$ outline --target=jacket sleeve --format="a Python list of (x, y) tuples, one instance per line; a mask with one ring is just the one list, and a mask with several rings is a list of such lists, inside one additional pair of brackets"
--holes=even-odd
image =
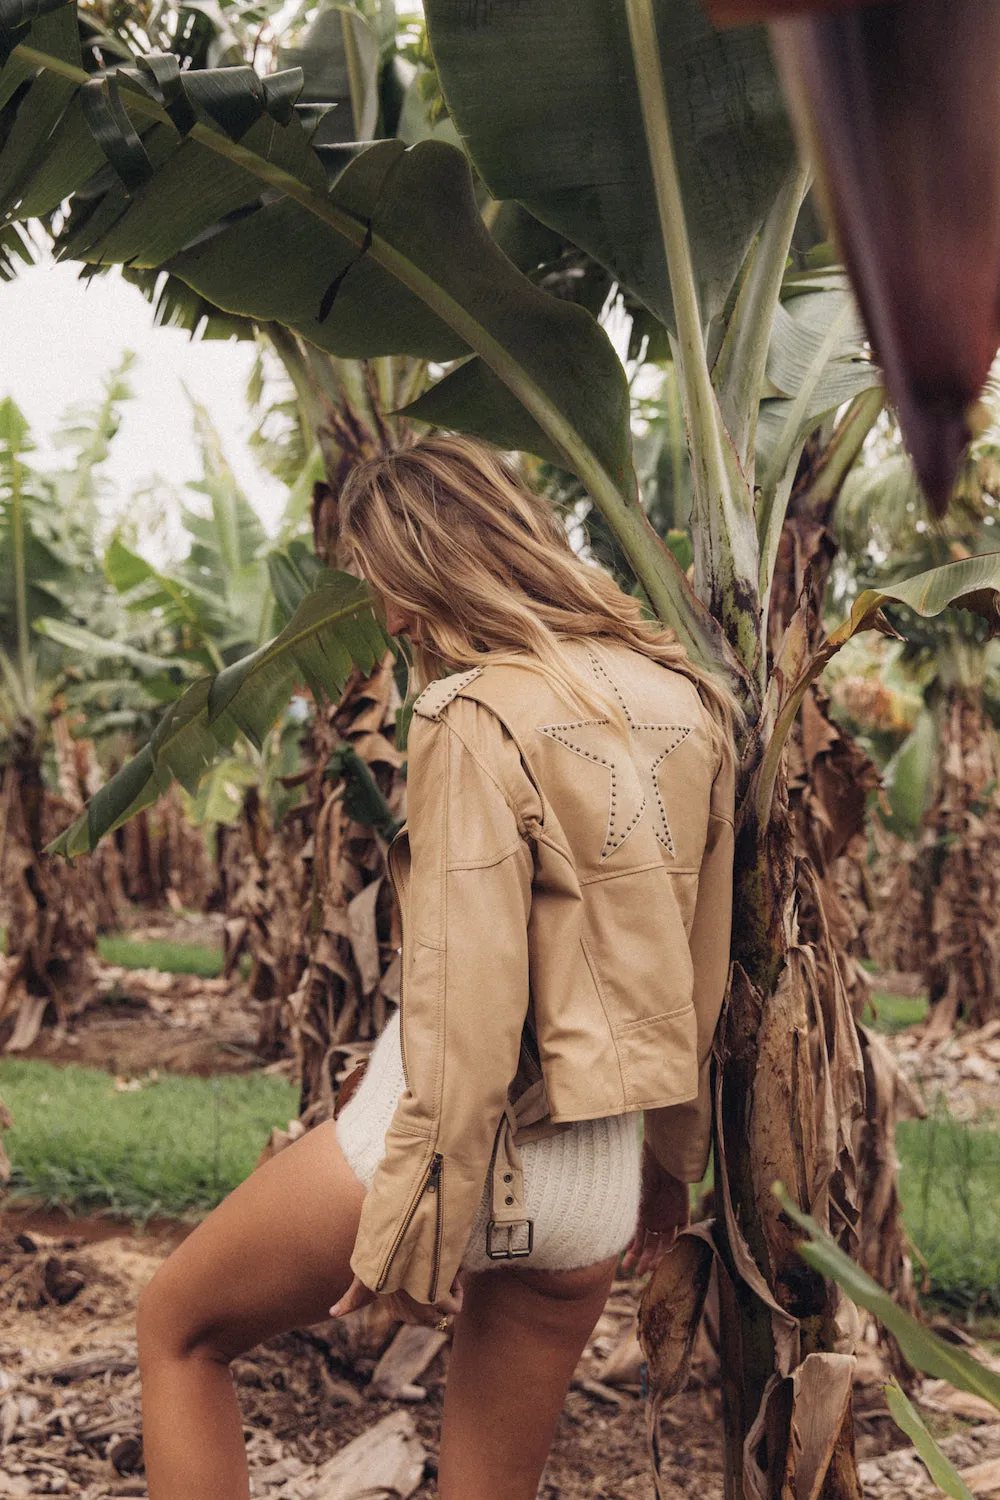
[(407, 801), (410, 866), (404, 908), (401, 1026), (406, 1087), (386, 1135), (386, 1153), (364, 1203), (351, 1265), (363, 1284), (382, 1293), (403, 1289), (419, 1302), (432, 1302), (449, 1290), (464, 1253), (481, 1198), (497, 1131), (516, 1070), (529, 993), (527, 933), (534, 860), (522, 809), (530, 784), (512, 740), (490, 711), (472, 700), (457, 698), (436, 719), (415, 714), (410, 728)]
[(689, 940), (693, 970), (693, 1001), (697, 1017), (698, 1093), (691, 1101), (644, 1112), (644, 1138), (663, 1169), (680, 1181), (699, 1182), (705, 1174), (709, 1155), (712, 1111), (710, 1069), (713, 1040), (728, 982), (733, 898), (734, 821), (734, 764), (732, 755), (723, 754), (712, 787), (707, 837), (699, 873), (697, 897)]

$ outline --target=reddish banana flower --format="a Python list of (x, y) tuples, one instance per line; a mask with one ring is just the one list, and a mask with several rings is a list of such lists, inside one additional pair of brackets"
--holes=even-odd
[(970, 433), (970, 416), (1000, 342), (1000, 4), (994, 0), (777, 0), (705, 0), (714, 19), (740, 22), (770, 17), (772, 41), (793, 115), (815, 161), (821, 191), (923, 488), (938, 515), (945, 511), (957, 462)]

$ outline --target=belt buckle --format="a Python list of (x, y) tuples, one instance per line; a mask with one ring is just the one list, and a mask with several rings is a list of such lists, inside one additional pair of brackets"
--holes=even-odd
[[(492, 1260), (508, 1260), (527, 1257), (533, 1252), (533, 1220), (525, 1219), (508, 1223), (499, 1223), (493, 1219), (488, 1222), (486, 1236), (486, 1256)], [(527, 1242), (525, 1246), (515, 1246), (513, 1240), (514, 1230), (527, 1226)], [(499, 1249), (494, 1246), (494, 1231), (506, 1231), (506, 1243)]]

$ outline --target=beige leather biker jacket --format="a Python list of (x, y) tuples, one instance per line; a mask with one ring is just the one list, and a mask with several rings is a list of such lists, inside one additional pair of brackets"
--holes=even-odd
[(565, 1122), (644, 1110), (646, 1139), (665, 1168), (681, 1180), (698, 1181), (706, 1165), (709, 1140), (708, 1063), (728, 973), (733, 859), (733, 771), (718, 730), (689, 679), (616, 642), (570, 643), (580, 665), (621, 702), (630, 726), (629, 743), (607, 720), (579, 717), (541, 674), (525, 665), (494, 663), (433, 682), (416, 701), (409, 739), (408, 821), (391, 846), (389, 863), (403, 924), (402, 1035), (406, 1088), (387, 1135), (386, 1152), (364, 1204), (351, 1267), (365, 1284), (383, 1293), (401, 1288), (430, 1303), (448, 1291), (463, 1257), (487, 1176), (494, 1196), (487, 1251), (496, 1258), (530, 1256), (531, 1226), (524, 1214), (518, 1143)]

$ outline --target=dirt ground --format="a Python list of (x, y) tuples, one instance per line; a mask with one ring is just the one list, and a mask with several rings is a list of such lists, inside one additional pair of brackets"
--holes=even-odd
[[(99, 999), (64, 1025), (44, 1025), (30, 1047), (16, 1055), (62, 1065), (71, 1064), (104, 1069), (127, 1076), (139, 1077), (152, 1069), (207, 1077), (219, 1073), (247, 1072), (260, 1069), (263, 1062), (257, 1051), (261, 1006), (249, 996), (245, 982), (238, 977), (207, 979), (198, 976), (169, 974), (153, 969), (129, 969), (100, 962), (96, 965)], [(291, 1072), (291, 1060), (278, 1070)]]
[[(183, 1232), (171, 1225), (145, 1235), (111, 1233), (106, 1221), (78, 1221), (69, 1234), (56, 1217), (8, 1213), (0, 1256), (0, 1495), (70, 1494), (82, 1500), (146, 1493), (141, 1473), (141, 1419), (133, 1321), (138, 1292)], [(323, 1464), (350, 1440), (402, 1406), (411, 1414), (425, 1451), (424, 1480), (413, 1493), (417, 1500), (434, 1496), (435, 1455), (447, 1361), (447, 1345), (419, 1376), (418, 1399), (402, 1402), (372, 1396), (369, 1386), (378, 1355), (396, 1330), (367, 1326), (357, 1318), (348, 1330), (325, 1324), (270, 1341), (234, 1365), (255, 1496), (324, 1496), (314, 1485)], [(599, 1381), (609, 1353), (626, 1343), (634, 1321), (635, 1285), (618, 1282), (574, 1380), (539, 1494), (546, 1500), (652, 1500), (642, 1399), (636, 1379), (612, 1386)], [(689, 1496), (694, 1475), (703, 1500), (720, 1497), (717, 1393), (699, 1380), (666, 1413), (668, 1500)]]
[[(140, 1234), (104, 1219), (67, 1221), (53, 1213), (7, 1212), (0, 1241), (0, 1496), (65, 1495), (87, 1500), (146, 1495), (142, 1469), (140, 1394), (134, 1340), (134, 1310), (139, 1291), (186, 1230), (166, 1221)], [(381, 1354), (392, 1345), (399, 1328), (362, 1315), (273, 1339), (234, 1364), (255, 1497), (277, 1500), (319, 1500), (362, 1492), (328, 1488), (324, 1478), (334, 1456), (355, 1438), (395, 1414), (412, 1425), (420, 1482), (410, 1493), (418, 1500), (433, 1500), (436, 1448), (448, 1354), (447, 1342), (396, 1399), (374, 1394)], [(541, 1500), (654, 1500), (633, 1331), (638, 1284), (622, 1281), (616, 1285), (574, 1378), (539, 1492)], [(664, 1500), (721, 1500), (719, 1407), (714, 1360), (707, 1337), (699, 1338), (690, 1386), (663, 1413)], [(936, 1492), (889, 1420), (868, 1359), (856, 1395), (857, 1441), (867, 1500), (923, 1500)], [(988, 1425), (988, 1410), (938, 1382), (927, 1389), (926, 1413), (949, 1438), (955, 1459), (986, 1478), (972, 1487), (977, 1495), (1000, 1493), (1000, 1424)]]
[[(7, 1211), (0, 1226), (0, 1497), (60, 1494), (86, 1500), (145, 1495), (133, 1315), (139, 1291), (187, 1229), (168, 1221), (150, 1223), (143, 1234), (109, 1220), (67, 1220), (62, 1215)], [(417, 1478), (405, 1492), (423, 1500), (435, 1495), (436, 1449), (448, 1355), (447, 1341), (394, 1397), (384, 1394), (399, 1328), (360, 1316), (271, 1340), (234, 1364), (255, 1500), (326, 1500), (363, 1491), (329, 1486), (336, 1455), (379, 1423), (404, 1423)], [(104, 968), (104, 999), (64, 1030), (45, 1028), (29, 1055), (140, 1075), (151, 1067), (201, 1074), (256, 1069), (257, 1011), (240, 982)], [(638, 1286), (619, 1282), (574, 1377), (539, 1493), (543, 1500), (653, 1500), (635, 1322)], [(690, 1385), (662, 1414), (663, 1500), (722, 1500), (718, 1375), (710, 1340), (700, 1334)], [(927, 1045), (912, 1031), (888, 1041), (908, 1078), (930, 1106), (939, 1091), (967, 1118), (990, 1112), (1000, 1095), (1000, 1034)], [(886, 1412), (880, 1381), (885, 1374), (872, 1348), (863, 1355), (855, 1398), (857, 1445), (866, 1500), (924, 1500), (937, 1492)], [(937, 1435), (944, 1435), (974, 1494), (1000, 1496), (1000, 1428), (989, 1408), (936, 1382), (913, 1390)]]

